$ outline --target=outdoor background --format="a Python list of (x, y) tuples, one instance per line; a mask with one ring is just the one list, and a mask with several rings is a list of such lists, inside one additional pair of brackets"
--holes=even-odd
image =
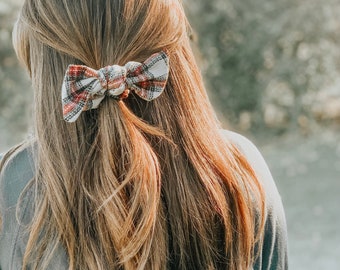
[[(210, 97), (225, 128), (235, 130), (247, 136), (257, 144), (267, 161), (282, 196), (288, 224), (289, 240), (290, 269), (299, 270), (340, 269), (340, 87), (340, 0), (277, 0), (185, 0), (186, 8), (193, 27), (192, 35), (193, 41), (199, 49), (198, 59), (208, 88)], [(11, 31), (21, 0), (0, 0), (0, 153), (5, 151), (28, 136), (32, 120), (31, 112), (32, 92), (27, 76), (17, 62), (11, 43)]]

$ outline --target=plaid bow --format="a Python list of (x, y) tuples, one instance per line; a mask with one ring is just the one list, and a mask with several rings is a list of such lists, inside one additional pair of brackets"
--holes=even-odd
[(83, 65), (69, 65), (67, 69), (62, 87), (62, 94), (63, 116), (65, 121), (70, 122), (76, 121), (82, 111), (96, 109), (106, 96), (110, 96), (119, 99), (127, 96), (127, 90), (132, 90), (143, 99), (149, 101), (158, 97), (163, 91), (167, 81), (169, 70), (169, 59), (166, 53), (162, 52), (154, 54), (143, 63), (133, 62), (129, 62), (124, 66), (115, 65), (104, 67), (99, 70), (95, 70)]

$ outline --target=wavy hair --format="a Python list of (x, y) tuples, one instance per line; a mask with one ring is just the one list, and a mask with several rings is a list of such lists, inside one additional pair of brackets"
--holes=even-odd
[[(255, 258), (254, 249), (263, 228), (264, 197), (260, 183), (244, 156), (222, 136), (219, 125), (208, 99), (201, 76), (193, 55), (188, 36), (189, 25), (179, 0), (26, 0), (24, 4), (15, 28), (14, 42), (18, 56), (26, 66), (32, 80), (35, 96), (36, 177), (32, 180), (36, 188), (34, 216), (30, 224), (28, 241), (23, 262), (23, 269), (46, 269), (59, 243), (63, 246), (68, 256), (69, 270), (82, 269), (249, 269)], [(95, 69), (114, 64), (124, 65), (128, 61), (143, 61), (153, 54), (165, 49), (170, 57), (170, 74), (164, 93), (157, 99), (151, 102), (144, 101), (132, 94), (122, 101), (106, 98), (98, 109), (84, 112), (75, 123), (66, 123), (63, 119), (61, 101), (61, 87), (66, 69), (69, 64), (83, 64)]]

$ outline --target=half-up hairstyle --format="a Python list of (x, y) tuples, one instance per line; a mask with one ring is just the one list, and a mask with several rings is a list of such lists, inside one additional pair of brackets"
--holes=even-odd
[[(219, 124), (208, 100), (202, 80), (191, 49), (187, 31), (189, 26), (179, 0), (26, 0), (16, 25), (15, 44), (18, 56), (24, 62), (31, 77), (35, 94), (36, 175), (33, 181), (35, 188), (35, 211), (29, 228), (30, 232), (22, 269), (48, 269), (49, 260), (60, 243), (68, 256), (69, 270), (103, 269), (248, 269), (254, 261), (254, 249), (261, 231), (264, 205), (262, 188), (250, 166), (243, 156), (229, 141), (222, 137)], [(95, 69), (114, 64), (123, 65), (129, 61), (143, 62), (152, 54), (166, 50), (170, 60), (170, 73), (164, 93), (154, 101), (148, 102), (131, 93), (127, 99), (119, 100), (105, 98), (98, 109), (84, 112), (74, 123), (68, 123), (63, 120), (61, 101), (61, 88), (65, 72), (69, 64), (80, 64)]]

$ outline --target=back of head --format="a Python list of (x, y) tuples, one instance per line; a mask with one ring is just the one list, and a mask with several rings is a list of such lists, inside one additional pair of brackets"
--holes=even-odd
[[(188, 26), (180, 0), (26, 0), (17, 23), (14, 41), (19, 58), (24, 62), (32, 79), (35, 95), (36, 134), (38, 151), (35, 181), (37, 188), (36, 207), (23, 264), (36, 269), (46, 269), (56, 244), (61, 242), (69, 256), (69, 269), (217, 269), (222, 267), (230, 269), (246, 269), (252, 262), (255, 242), (254, 197), (260, 202), (261, 188), (256, 178), (244, 158), (219, 135), (219, 127), (209, 102), (191, 50), (187, 31)], [(144, 101), (132, 93), (124, 100), (105, 98), (98, 109), (84, 112), (75, 123), (66, 123), (62, 118), (61, 89), (66, 69), (71, 64), (81, 64), (96, 69), (115, 64), (123, 65), (129, 61), (144, 62), (151, 54), (165, 50), (170, 59), (169, 78), (163, 94), (152, 102)]]

